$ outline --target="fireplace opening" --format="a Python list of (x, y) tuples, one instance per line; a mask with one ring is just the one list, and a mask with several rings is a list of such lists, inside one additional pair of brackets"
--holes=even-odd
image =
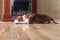
[(28, 12), (32, 12), (32, 1), (30, 0), (11, 0), (11, 14), (10, 12), (12, 19), (14, 19), (18, 16), (21, 16), (28, 13)]

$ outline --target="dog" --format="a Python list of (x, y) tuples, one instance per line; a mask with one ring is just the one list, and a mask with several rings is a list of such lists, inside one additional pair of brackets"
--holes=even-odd
[(22, 16), (18, 16), (14, 21), (15, 25), (17, 23), (28, 23), (29, 24), (31, 19), (33, 15), (29, 13), (30, 14), (25, 14)]

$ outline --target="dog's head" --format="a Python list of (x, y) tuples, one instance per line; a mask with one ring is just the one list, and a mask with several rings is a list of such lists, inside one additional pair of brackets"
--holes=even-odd
[(18, 16), (17, 19), (18, 21), (22, 21), (26, 19), (26, 18), (30, 20), (31, 20), (34, 14), (29, 13), (27, 14), (26, 14), (22, 16)]

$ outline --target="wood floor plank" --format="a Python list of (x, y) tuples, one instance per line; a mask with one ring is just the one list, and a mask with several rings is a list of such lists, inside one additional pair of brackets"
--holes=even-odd
[(11, 22), (0, 22), (0, 40), (60, 40), (60, 24), (18, 24), (16, 25)]
[(40, 33), (44, 35), (53, 40), (60, 40), (60, 37), (58, 37), (51, 33), (47, 32), (43, 30), (39, 30)]

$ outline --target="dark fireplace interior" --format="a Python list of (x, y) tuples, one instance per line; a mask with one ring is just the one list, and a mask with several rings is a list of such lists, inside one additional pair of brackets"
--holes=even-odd
[(15, 1), (14, 4), (14, 11), (25, 10), (23, 11), (28, 11), (29, 2), (27, 1)]
[[(29, 7), (30, 0), (14, 0), (14, 6), (12, 8), (12, 16), (13, 18), (19, 16), (21, 16), (29, 12), (29, 10), (31, 10), (31, 7), (30, 5)], [(30, 8), (30, 9), (29, 9), (29, 8)]]

